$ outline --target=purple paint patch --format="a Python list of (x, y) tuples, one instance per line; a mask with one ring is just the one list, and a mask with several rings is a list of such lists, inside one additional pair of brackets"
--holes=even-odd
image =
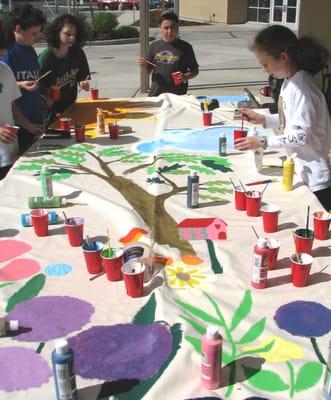
[(19, 347), (8, 347), (0, 349), (0, 390), (9, 392), (39, 387), (43, 384), (47, 382), (52, 375), (52, 372), (45, 360), (33, 350)]
[(307, 301), (295, 301), (284, 305), (279, 308), (274, 316), (274, 319), (280, 329), (285, 330), (295, 336), (312, 337), (318, 337), (327, 334), (331, 329), (331, 310), (327, 308), (319, 303)]
[(45, 341), (65, 336), (76, 330), (79, 330), (89, 321), (94, 309), (92, 305), (82, 300), (67, 296), (46, 296), (39, 297), (17, 304), (12, 312), (8, 314), (7, 319), (16, 319), (20, 321), (20, 325), (24, 328), (31, 328), (31, 330), (23, 333), (14, 337), (15, 340), (24, 341)]
[(97, 326), (81, 333), (69, 341), (75, 355), (75, 367), (76, 373), (85, 378), (106, 380), (110, 381), (122, 379), (134, 379), (145, 380), (155, 375), (169, 356), (172, 346), (172, 337), (168, 326), (162, 323), (154, 323), (146, 325), (122, 324), (110, 326)]

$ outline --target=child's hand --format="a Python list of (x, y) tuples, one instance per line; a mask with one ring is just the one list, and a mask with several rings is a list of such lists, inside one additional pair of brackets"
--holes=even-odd
[(242, 151), (247, 150), (253, 150), (261, 147), (260, 139), (256, 136), (252, 136), (250, 137), (240, 138), (235, 141), (234, 147), (237, 149)]
[(254, 111), (249, 108), (241, 108), (240, 110), (242, 118), (245, 120), (254, 124), (259, 124), (264, 125), (265, 123), (265, 117), (262, 115)]
[(87, 80), (83, 81), (80, 81), (79, 84), (80, 88), (86, 91), (89, 91), (90, 87), (89, 81)]
[(146, 59), (141, 57), (138, 59), (138, 63), (141, 67), (145, 67), (147, 66)]
[(33, 81), (21, 81), (17, 82), (17, 83), (19, 87), (32, 92), (38, 89), (39, 85), (39, 82), (35, 80)]
[(10, 144), (15, 142), (17, 137), (16, 131), (14, 132), (10, 127), (4, 126), (0, 126), (0, 141), (4, 142), (2, 143)]

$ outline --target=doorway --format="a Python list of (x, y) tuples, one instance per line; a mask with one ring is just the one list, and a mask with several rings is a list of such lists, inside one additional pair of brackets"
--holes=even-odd
[(291, 29), (296, 30), (297, 28), (299, 14), (300, 4), (300, 0), (272, 0), (270, 18), (270, 22), (285, 25)]

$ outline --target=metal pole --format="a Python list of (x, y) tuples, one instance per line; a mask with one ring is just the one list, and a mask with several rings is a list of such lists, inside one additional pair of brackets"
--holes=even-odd
[[(149, 40), (149, 0), (140, 0), (140, 8), (139, 12), (140, 18), (140, 57), (146, 58), (148, 48)], [(141, 68), (140, 81), (140, 89), (141, 93), (146, 93), (149, 87), (149, 78), (145, 70)]]
[(179, 0), (174, 0), (174, 11), (179, 17)]

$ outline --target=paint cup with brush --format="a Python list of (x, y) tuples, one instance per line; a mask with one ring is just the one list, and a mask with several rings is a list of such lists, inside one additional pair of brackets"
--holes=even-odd
[(237, 140), (238, 139), (247, 137), (248, 131), (247, 129), (244, 129), (244, 119), (242, 116), (241, 121), (241, 129), (235, 129), (233, 132), (233, 141), (235, 145)]
[(233, 179), (229, 178), (233, 186), (234, 190), (235, 209), (241, 211), (246, 210), (246, 206), (245, 189), (243, 185), (235, 185), (232, 180)]
[(103, 268), (106, 274), (108, 280), (113, 281), (118, 281), (122, 279), (122, 275), (121, 268), (123, 264), (123, 249), (116, 248), (112, 247), (111, 238), (109, 230), (107, 230), (108, 240), (108, 244), (104, 248), (101, 253), (102, 263)]
[(135, 298), (143, 296), (144, 288), (143, 286), (144, 282), (145, 265), (140, 261), (133, 261), (123, 264), (121, 270), (122, 272), (127, 294), (131, 297)]
[(305, 253), (296, 253), (290, 257), (291, 269), (291, 280), (294, 286), (299, 287), (303, 287), (307, 285), (309, 277), (311, 266), (313, 261), (313, 257), (309, 254)]
[(84, 219), (80, 217), (70, 217), (68, 218), (65, 213), (64, 211), (63, 213), (65, 220), (65, 226), (67, 235), (69, 242), (72, 247), (77, 247), (82, 245), (83, 241), (83, 237)]
[(103, 248), (103, 244), (101, 242), (95, 241), (91, 241), (87, 235), (86, 241), (85, 239), (84, 242), (81, 248), (85, 259), (87, 269), (90, 274), (99, 274), (102, 270), (102, 264), (101, 253)]
[(311, 254), (313, 245), (314, 237), (314, 231), (310, 229), (309, 228), (309, 220), (310, 208), (308, 205), (306, 223), (306, 227), (304, 228), (300, 228), (296, 229), (294, 233), (295, 247), (297, 253), (304, 253)]
[(208, 126), (212, 125), (212, 114), (213, 114), (208, 108), (208, 101), (206, 98), (203, 103), (203, 115), (202, 113), (203, 119), (203, 124), (204, 126)]

